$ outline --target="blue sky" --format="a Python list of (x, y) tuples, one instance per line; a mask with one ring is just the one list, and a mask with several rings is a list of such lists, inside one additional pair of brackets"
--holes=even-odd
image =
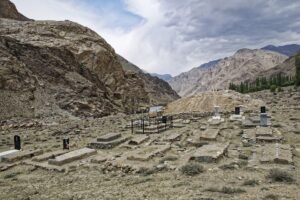
[(300, 0), (255, 0), (249, 1), (241, 0), (136, 0), (13, 0), (20, 12), (29, 17), (38, 20), (71, 20), (77, 22), (94, 30), (109, 42), (119, 54), (148, 72), (165, 73), (175, 75), (212, 60), (230, 56), (240, 48), (260, 48), (269, 44), (280, 45), (295, 43), (300, 44)]

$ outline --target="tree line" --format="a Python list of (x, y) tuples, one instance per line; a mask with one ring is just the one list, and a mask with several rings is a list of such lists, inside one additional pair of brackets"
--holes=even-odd
[(291, 86), (293, 85), (300, 86), (300, 54), (298, 54), (295, 58), (296, 73), (295, 76), (287, 76), (280, 73), (276, 75), (269, 77), (270, 78), (264, 77), (257, 77), (255, 81), (244, 81), (239, 84), (230, 83), (229, 85), (229, 89), (232, 90), (242, 93), (249, 93), (264, 90), (269, 89), (273, 92), (277, 91), (275, 90), (281, 91), (282, 89), (281, 90), (282, 87)]

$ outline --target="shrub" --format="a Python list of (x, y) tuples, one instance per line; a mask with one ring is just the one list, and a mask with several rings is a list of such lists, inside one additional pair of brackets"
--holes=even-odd
[(267, 200), (278, 200), (279, 199), (278, 195), (270, 194), (267, 195), (262, 199)]
[(206, 189), (205, 191), (213, 192), (217, 192), (227, 194), (243, 193), (246, 192), (244, 189), (238, 188), (233, 188), (224, 186), (220, 189), (216, 187), (211, 187)]
[(245, 180), (243, 184), (245, 186), (252, 186), (259, 185), (259, 182), (258, 181), (254, 179), (249, 179), (251, 180)]
[(197, 163), (189, 163), (181, 167), (180, 171), (184, 174), (190, 176), (198, 175), (199, 174), (204, 172), (205, 171), (203, 166), (202, 166)]
[(289, 182), (294, 182), (294, 177), (293, 179), (292, 175), (281, 169), (271, 169), (271, 171), (270, 171), (268, 176), (266, 177), (268, 178), (275, 182), (286, 182), (291, 183)]
[(271, 85), (270, 90), (273, 94), (274, 93), (276, 92), (276, 86), (275, 85)]

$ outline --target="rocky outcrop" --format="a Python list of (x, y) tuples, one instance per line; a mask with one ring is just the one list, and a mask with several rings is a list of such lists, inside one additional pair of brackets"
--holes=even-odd
[(139, 68), (120, 56), (118, 56), (118, 59), (122, 65), (127, 74), (131, 74), (136, 76), (140, 78), (143, 82), (151, 105), (157, 105), (166, 104), (173, 101), (178, 99), (179, 97), (177, 93), (173, 90), (167, 82), (155, 76), (149, 75), (151, 74), (146, 73)]
[(187, 96), (191, 95), (196, 94), (203, 91), (212, 90), (224, 89), (228, 88), (230, 82), (235, 83), (239, 83), (242, 81), (256, 77), (259, 73), (263, 71), (268, 70), (281, 63), (289, 57), (278, 53), (265, 50), (259, 50), (241, 49), (232, 56), (221, 60), (216, 63), (213, 67), (207, 68), (195, 68), (188, 72), (180, 74), (172, 79), (169, 83), (174, 90), (181, 96)]
[(18, 12), (15, 5), (8, 0), (0, 0), (0, 18), (14, 19), (15, 20), (28, 21), (29, 19)]
[(0, 63), (0, 90), (1, 118), (17, 116), (36, 116), (51, 115), (65, 112), (72, 115), (90, 117), (99, 117), (118, 112), (131, 112), (133, 109), (132, 99), (137, 99), (141, 105), (149, 105), (149, 97), (144, 87), (144, 83), (138, 77), (126, 74), (123, 69), (112, 47), (102, 38), (94, 32), (87, 28), (73, 22), (67, 21), (62, 22), (48, 21), (19, 21), (4, 19), (0, 19)]

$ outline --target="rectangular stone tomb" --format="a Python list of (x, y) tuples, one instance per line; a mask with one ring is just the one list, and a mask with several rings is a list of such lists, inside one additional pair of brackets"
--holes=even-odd
[(219, 129), (208, 129), (202, 132), (200, 132), (200, 140), (216, 140), (217, 136), (219, 133)]
[(261, 164), (262, 163), (268, 163), (287, 164), (291, 164), (293, 163), (292, 152), (291, 146), (287, 144), (281, 144), (275, 143), (277, 144), (267, 144), (258, 148), (257, 151), (257, 157)]
[(37, 150), (30, 150), (20, 151), (13, 154), (7, 155), (2, 157), (2, 161), (4, 162), (8, 162), (9, 163), (19, 161), (24, 159), (28, 159), (38, 155), (40, 155), (44, 152), (43, 151), (39, 149)]
[(20, 151), (18, 150), (12, 149), (14, 150), (10, 150), (3, 152), (0, 153), (0, 162), (1, 162), (3, 157), (14, 154)]
[(215, 162), (219, 160), (226, 152), (228, 148), (229, 144), (230, 143), (214, 143), (216, 144), (211, 144), (205, 145), (199, 148), (196, 151), (193, 156), (190, 157), (190, 160), (193, 160), (201, 162)]
[(95, 140), (88, 144), (88, 148), (97, 149), (109, 149), (114, 148), (114, 147), (123, 143), (129, 140), (132, 137), (124, 137), (120, 135), (119, 136), (118, 138), (115, 136), (111, 138), (115, 138), (113, 140), (107, 141), (103, 141), (103, 137), (99, 142), (99, 138)]
[(143, 135), (139, 135), (134, 137), (127, 143), (130, 145), (137, 145), (141, 144), (149, 139), (149, 136)]
[(256, 142), (259, 143), (273, 143), (280, 142), (282, 139), (283, 138), (280, 132), (276, 129), (271, 128), (267, 127), (260, 127), (256, 128)]
[(32, 161), (41, 162), (42, 162), (46, 161), (50, 159), (54, 159), (54, 158), (63, 154), (68, 153), (68, 151), (61, 150), (57, 150), (59, 151), (50, 152), (37, 156), (33, 157)]
[(59, 156), (54, 159), (49, 159), (48, 162), (50, 164), (60, 166), (80, 159), (86, 158), (97, 153), (97, 151), (93, 149), (87, 148), (82, 148), (84, 149), (80, 149), (64, 154)]
[(231, 121), (242, 121), (246, 118), (244, 116), (235, 114), (233, 115), (231, 115), (229, 119)]
[(166, 135), (163, 140), (166, 141), (172, 142), (180, 140), (180, 138), (182, 134), (180, 133), (171, 133), (173, 134)]
[(171, 149), (170, 145), (165, 145), (159, 146), (161, 145), (157, 145), (155, 146), (150, 146), (139, 150), (135, 152), (130, 153), (127, 157), (128, 160), (143, 161), (147, 161), (156, 156), (157, 155), (162, 154)]
[(121, 137), (121, 134), (119, 133), (109, 133), (107, 134), (102, 136), (98, 138), (97, 139), (98, 142), (105, 142), (115, 140)]
[(256, 137), (261, 136), (272, 136), (273, 134), (273, 129), (268, 127), (258, 127), (256, 130)]

